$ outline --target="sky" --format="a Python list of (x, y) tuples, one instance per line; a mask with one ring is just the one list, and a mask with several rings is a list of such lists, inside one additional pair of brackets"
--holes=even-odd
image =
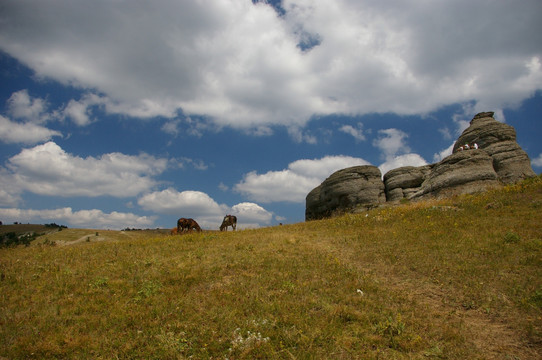
[(0, 14), (0, 222), (55, 223), (77, 228), (106, 229), (143, 228), (173, 228), (179, 217), (192, 217), (205, 229), (217, 230), (225, 214), (237, 214), (240, 229), (304, 222), (305, 196), (336, 170), (352, 166), (371, 164), (385, 172), (401, 166), (419, 166), (436, 162), (449, 155), (454, 142), (477, 112), (494, 111), (496, 119), (515, 127), (519, 145), (527, 152), (537, 175), (542, 171), (542, 43), (541, 0), (472, 0), (293, 0), (271, 1), (229, 0), (80, 1), (76, 0), (2, 0)]

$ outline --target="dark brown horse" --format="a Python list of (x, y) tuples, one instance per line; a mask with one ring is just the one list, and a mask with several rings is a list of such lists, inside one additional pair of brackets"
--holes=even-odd
[(201, 232), (202, 231), (200, 227), (196, 221), (194, 219), (190, 218), (180, 218), (177, 222), (177, 233), (180, 234), (186, 229), (187, 232), (189, 232), (193, 229), (194, 229), (199, 232)]
[(220, 231), (227, 231), (227, 227), (232, 225), (232, 229), (235, 231), (236, 230), (237, 220), (236, 216), (230, 215), (226, 215), (224, 218), (222, 223), (220, 227)]

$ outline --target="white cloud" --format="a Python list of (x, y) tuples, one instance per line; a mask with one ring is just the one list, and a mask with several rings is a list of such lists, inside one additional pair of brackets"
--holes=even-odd
[(443, 127), (445, 128), (438, 129), (438, 130), (442, 135), (444, 139), (448, 140), (452, 139), (452, 134), (451, 136), (450, 129), (447, 127)]
[(105, 213), (98, 209), (73, 211), (69, 206), (65, 208), (36, 210), (32, 209), (4, 208), (0, 208), (0, 216), (5, 222), (40, 223), (48, 223), (53, 222), (72, 227), (96, 229), (121, 229), (126, 227), (135, 228), (147, 228), (152, 226), (156, 218), (155, 217), (141, 216), (130, 213), (123, 213), (114, 211), (110, 213)]
[(245, 174), (242, 181), (235, 185), (234, 189), (238, 192), (248, 197), (249, 199), (265, 203), (276, 202), (302, 202), (309, 191), (313, 188), (319, 185), (319, 181), (315, 178), (304, 176), (287, 169), (279, 171), (270, 171), (264, 174), (259, 174), (255, 171)]
[(210, 167), (204, 161), (200, 160), (195, 160), (190, 158), (184, 157), (180, 157), (178, 158), (173, 158), (169, 160), (169, 167), (172, 168), (184, 168), (188, 166), (190, 166), (197, 170), (204, 171), (208, 169)]
[(73, 100), (70, 101), (64, 110), (64, 115), (72, 119), (77, 125), (82, 126), (89, 124), (91, 121), (89, 111), (87, 104)]
[(238, 215), (238, 228), (255, 227), (269, 224), (273, 215), (258, 204), (246, 202), (235, 205), (231, 208), (224, 204), (219, 204), (206, 193), (198, 191), (184, 191), (180, 192), (172, 188), (163, 190), (147, 194), (138, 199), (138, 203), (143, 209), (150, 210), (156, 213), (174, 215), (180, 217), (194, 218), (202, 228), (213, 229), (218, 229), (222, 221), (223, 217), (227, 214)]
[(445, 158), (453, 153), (453, 147), (455, 144), (455, 142), (448, 147), (449, 148), (444, 149), (438, 153), (434, 154), (433, 157), (433, 161), (436, 162), (434, 163), (439, 162)]
[(402, 131), (397, 129), (392, 128), (377, 131), (381, 135), (373, 141), (373, 145), (378, 148), (382, 151), (384, 156), (387, 160), (393, 158), (400, 153), (406, 153), (410, 151), (410, 149), (406, 143), (406, 139), (409, 135)]
[(365, 141), (366, 138), (363, 132), (363, 125), (362, 123), (358, 123), (356, 128), (350, 125), (343, 125), (339, 130), (354, 137), (357, 142), (361, 141)]
[[(164, 116), (175, 119), (180, 108), (185, 115), (202, 115), (219, 125), (241, 128), (267, 129), (276, 124), (300, 128), (315, 115), (384, 113), (413, 114), (427, 113), (453, 103), (472, 103), (476, 110), (500, 109), (517, 105), (542, 87), (542, 74), (540, 41), (542, 4), (539, 0), (523, 0), (520, 5), (504, 0), (492, 2), (491, 6), (469, 0), (425, 1), (293, 0), (283, 0), (284, 15), (278, 17), (270, 5), (243, 0), (195, 2), (191, 1), (117, 2), (105, 1), (79, 2), (75, 7), (72, 0), (49, 2), (22, 0), (4, 1), (0, 22), (0, 49), (28, 65), (40, 77), (48, 78), (99, 94), (106, 111), (140, 117)], [(82, 100), (67, 105), (66, 115), (82, 126), (92, 119)], [(26, 102), (27, 113), (17, 111), (20, 98), (14, 102), (13, 112), (27, 117), (39, 118), (41, 102)], [(291, 134), (301, 141), (315, 141), (314, 137), (294, 130)]]
[(17, 190), (13, 192), (8, 191), (5, 189), (0, 189), (0, 206), (14, 206), (21, 202), (20, 193), (18, 190)]
[(14, 207), (18, 205), (21, 201), (21, 189), (17, 185), (13, 179), (12, 175), (7, 169), (0, 167), (0, 207)]
[(150, 193), (143, 196), (138, 200), (138, 204), (143, 208), (147, 210), (151, 210), (158, 213), (174, 215), (179, 215), (179, 217), (191, 217), (196, 218), (210, 215), (219, 216), (223, 215), (228, 208), (224, 205), (220, 205), (205, 193), (198, 191), (187, 191), (179, 192), (173, 188), (169, 188), (164, 190)]
[(427, 165), (427, 163), (420, 155), (416, 154), (405, 154), (389, 158), (386, 162), (380, 165), (379, 168), (383, 176), (389, 171), (400, 167), (409, 166), (417, 166), (415, 167)]
[(166, 168), (168, 161), (145, 154), (134, 156), (117, 153), (111, 153), (105, 154), (98, 158), (91, 157), (83, 158), (69, 154), (52, 141), (22, 151), (9, 159), (8, 168), (12, 174), (12, 179), (20, 189), (43, 195), (60, 196), (84, 196), (93, 197), (105, 195), (117, 197), (126, 197), (133, 196), (149, 190), (158, 183), (151, 177), (162, 173)]
[(175, 136), (175, 137), (179, 135), (180, 131), (179, 127), (181, 121), (178, 119), (173, 119), (175, 120), (168, 121), (163, 124), (161, 128), (162, 131), (168, 134)]
[(46, 101), (40, 98), (34, 98), (29, 95), (27, 90), (20, 90), (20, 91), (13, 93), (7, 101), (8, 109), (8, 113), (15, 119), (20, 119), (34, 123), (41, 123), (50, 119), (50, 116), (47, 112), (48, 105)]
[(379, 168), (383, 176), (389, 171), (393, 169), (405, 166), (420, 166), (427, 165), (427, 163), (420, 155), (413, 153), (409, 153), (411, 148), (407, 145), (406, 140), (408, 138), (408, 134), (398, 129), (391, 128), (389, 129), (379, 130), (379, 137), (373, 141), (373, 145), (381, 150), (384, 158), (385, 158), (385, 162), (380, 165)]
[(296, 126), (293, 126), (288, 129), (288, 132), (291, 138), (295, 141), (299, 143), (305, 142), (309, 144), (316, 144), (317, 142), (317, 138), (309, 133), (305, 132), (300, 128)]
[(273, 214), (266, 210), (258, 204), (248, 202), (244, 202), (233, 206), (232, 209), (231, 214), (237, 216), (238, 220), (238, 228), (254, 228), (270, 224)]
[(49, 140), (55, 136), (63, 136), (60, 132), (46, 128), (40, 125), (30, 122), (25, 123), (13, 122), (6, 118), (0, 115), (0, 140), (5, 143), (13, 143), (34, 144), (40, 142)]
[(244, 175), (243, 180), (235, 185), (235, 190), (253, 200), (265, 203), (276, 202), (304, 202), (306, 196), (312, 189), (320, 184), (323, 180), (334, 172), (344, 168), (359, 165), (365, 165), (369, 163), (361, 158), (357, 158), (346, 156), (327, 156), (323, 158), (311, 160), (306, 159), (298, 160), (289, 164), (287, 169), (276, 171), (270, 171), (264, 174), (259, 174), (254, 171)]
[(107, 105), (107, 100), (93, 94), (85, 94), (79, 101), (71, 100), (62, 111), (62, 115), (66, 118), (70, 118), (76, 125), (81, 126), (85, 126), (91, 123), (92, 109), (94, 106)]
[(539, 154), (537, 158), (532, 159), (531, 164), (535, 167), (542, 167), (542, 153), (540, 154)]
[(21, 90), (13, 93), (7, 101), (7, 113), (12, 119), (0, 115), (0, 141), (7, 143), (13, 143), (34, 144), (40, 142), (49, 140), (55, 136), (63, 136), (60, 132), (46, 128), (42, 124), (57, 117), (56, 113), (48, 113), (48, 105), (46, 101), (40, 98), (34, 98), (29, 95), (27, 90)]

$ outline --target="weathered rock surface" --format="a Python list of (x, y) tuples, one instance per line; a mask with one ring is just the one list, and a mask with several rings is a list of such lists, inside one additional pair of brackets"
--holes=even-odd
[(529, 157), (521, 148), (516, 140), (516, 132), (512, 126), (496, 121), (493, 117), (493, 112), (478, 113), (471, 121), (470, 125), (461, 135), (456, 142), (454, 149), (454, 153), (461, 146), (465, 144), (472, 144), (476, 143), (493, 159), (493, 167), (500, 181), (504, 183), (513, 183), (526, 178), (536, 176), (532, 169)]
[(343, 211), (347, 211), (357, 207), (372, 206), (386, 201), (384, 185), (381, 179), (382, 176), (380, 170), (374, 166), (356, 166), (337, 171), (329, 177), (319, 186), (314, 189), (307, 195), (306, 202), (306, 219), (317, 219), (331, 216), (335, 213)]
[[(328, 217), (336, 213), (374, 207), (385, 202), (395, 202), (404, 198), (416, 200), (431, 197), (446, 197), (461, 194), (483, 191), (501, 184), (513, 183), (537, 175), (532, 169), (529, 157), (516, 142), (516, 132), (512, 126), (496, 121), (493, 117), (493, 112), (478, 113), (471, 121), (470, 126), (461, 135), (455, 143), (452, 154), (438, 163), (419, 167), (408, 166), (394, 169), (386, 173), (382, 180), (380, 170), (373, 166), (358, 166), (337, 171), (306, 196), (306, 220)], [(460, 151), (460, 147), (468, 143), (471, 149)], [(476, 142), (478, 149), (472, 147)]]
[(497, 175), (493, 167), (492, 159), (484, 150), (470, 150), (457, 152), (447, 157), (433, 166), (418, 190), (410, 195), (410, 199), (426, 197), (445, 197), (460, 194), (482, 191), (499, 184)]
[(425, 179), (431, 171), (433, 165), (428, 165), (420, 167), (407, 166), (391, 170), (385, 174), (384, 179), (387, 201), (396, 201), (405, 198), (410, 198), (414, 193), (418, 192)]

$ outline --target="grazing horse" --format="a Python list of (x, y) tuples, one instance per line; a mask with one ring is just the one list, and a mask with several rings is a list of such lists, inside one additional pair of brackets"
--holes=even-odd
[(201, 232), (202, 231), (200, 227), (196, 221), (191, 218), (180, 218), (177, 222), (177, 233), (181, 234), (186, 228), (186, 232), (190, 232), (193, 228), (194, 229), (199, 232)]
[(178, 231), (176, 227), (174, 229), (173, 227), (170, 231), (170, 234), (173, 235), (177, 235), (178, 233)]
[(220, 231), (227, 231), (227, 227), (231, 225), (234, 232), (236, 230), (237, 220), (236, 216), (230, 215), (226, 215), (224, 218), (222, 223), (220, 227)]

